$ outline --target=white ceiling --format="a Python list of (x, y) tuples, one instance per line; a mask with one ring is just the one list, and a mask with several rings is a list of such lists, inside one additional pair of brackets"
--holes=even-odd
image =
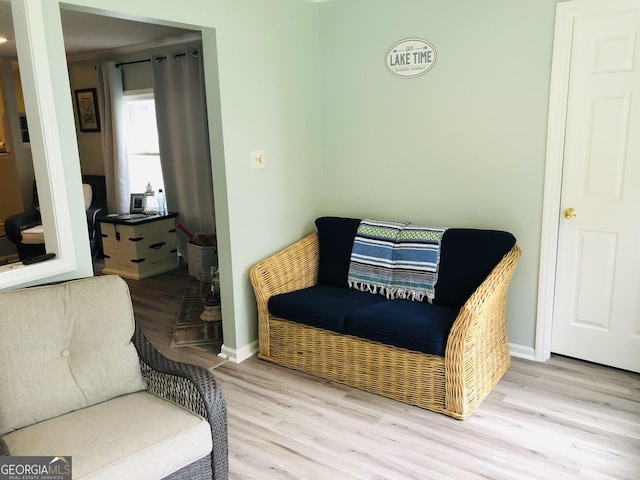
[[(117, 50), (137, 45), (177, 42), (185, 38), (193, 38), (195, 31), (121, 19), (99, 15), (95, 15), (71, 10), (62, 9), (61, 14), (66, 51), (69, 58), (81, 58)], [(8, 0), (0, 0), (0, 35), (7, 38), (9, 42), (0, 45), (0, 57), (16, 57), (15, 42), (11, 13), (11, 6)]]

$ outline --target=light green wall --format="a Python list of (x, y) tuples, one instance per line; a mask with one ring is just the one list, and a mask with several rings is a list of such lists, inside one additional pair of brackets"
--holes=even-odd
[[(81, 169), (83, 174), (98, 175), (104, 175), (104, 164), (103, 159), (101, 133), (97, 132), (81, 132), (78, 127), (76, 132)], [(79, 64), (80, 65), (69, 64), (69, 78), (74, 105), (73, 106), (75, 112), (76, 110), (75, 97), (74, 91), (78, 89), (97, 88), (98, 84), (98, 80), (95, 63)], [(76, 113), (75, 118), (78, 118)]]
[[(320, 114), (318, 110), (318, 57), (317, 4), (299, 0), (183, 0), (179, 2), (151, 0), (69, 0), (64, 3), (73, 8), (118, 12), (122, 16), (138, 20), (206, 27), (203, 33), (204, 64), (207, 88), (217, 229), (220, 257), (225, 346), (241, 350), (257, 339), (256, 302), (247, 276), (251, 265), (312, 229), (316, 200), (319, 195), (320, 157)], [(250, 170), (250, 152), (257, 149), (265, 151), (267, 163), (266, 170)]]
[[(230, 245), (220, 244), (219, 249), (232, 249), (235, 296), (233, 316), (236, 320), (236, 345), (241, 348), (257, 338), (257, 318), (255, 299), (248, 277), (248, 270), (254, 263), (295, 240), (313, 227), (313, 209), (320, 187), (318, 181), (320, 170), (318, 93), (317, 57), (317, 13), (314, 3), (290, 1), (226, 1), (216, 28), (225, 159), (224, 165), (229, 208), (223, 213), (228, 213)], [(250, 170), (250, 150), (265, 150), (267, 166), (264, 170)], [(222, 172), (214, 166), (214, 177)], [(216, 195), (216, 206), (221, 205)]]
[[(430, 225), (500, 229), (513, 232), (524, 252), (510, 290), (508, 320), (510, 342), (530, 347), (534, 346), (549, 86), (556, 0), (338, 0), (320, 5), (323, 136), (324, 195), (321, 201), (323, 213), (403, 220)], [(428, 40), (437, 50), (437, 63), (427, 74), (415, 79), (399, 79), (386, 70), (385, 53), (395, 43), (411, 36)]]
[[(221, 267), (225, 346), (242, 350), (257, 338), (255, 302), (248, 278), (249, 266), (312, 230), (314, 217), (324, 214), (403, 219), (435, 225), (507, 229), (515, 234), (524, 252), (510, 291), (509, 316), (510, 342), (533, 347), (534, 338), (545, 147), (555, 0), (340, 0), (318, 3), (302, 0), (183, 0), (178, 7), (174, 1), (140, 0), (66, 0), (67, 6), (116, 12), (137, 20), (205, 26), (203, 32), (217, 225)], [(427, 75), (413, 80), (398, 79), (386, 71), (383, 58), (390, 45), (406, 37), (422, 37), (436, 46), (438, 61)], [(267, 169), (250, 170), (250, 150), (266, 150)]]

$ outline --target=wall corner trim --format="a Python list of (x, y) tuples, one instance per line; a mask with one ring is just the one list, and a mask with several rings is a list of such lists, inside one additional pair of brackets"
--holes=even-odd
[(223, 358), (232, 362), (238, 364), (251, 357), (257, 354), (259, 345), (257, 339), (249, 344), (239, 349), (233, 349), (223, 344), (221, 351), (218, 355), (218, 357)]
[(512, 357), (528, 360), (537, 361), (533, 347), (526, 346), (517, 344), (509, 343), (510, 353)]

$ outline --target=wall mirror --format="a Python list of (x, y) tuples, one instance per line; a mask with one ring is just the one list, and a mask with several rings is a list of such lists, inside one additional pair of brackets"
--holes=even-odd
[[(25, 210), (30, 205), (34, 180), (37, 184), (45, 235), (46, 250), (57, 253), (56, 260), (19, 268), (0, 264), (0, 289), (12, 288), (61, 279), (69, 275), (85, 276), (92, 273), (91, 256), (82, 231), (83, 225), (82, 212), (72, 206), (83, 197), (79, 181), (81, 173), (82, 149), (87, 147), (89, 135), (94, 144), (99, 134), (95, 130), (79, 133), (74, 112), (73, 96), (69, 78), (69, 61), (91, 57), (89, 52), (71, 52), (74, 36), (82, 35), (85, 46), (106, 51), (124, 45), (100, 44), (101, 38), (96, 32), (112, 31), (114, 38), (126, 38), (124, 31), (111, 28), (96, 28), (94, 20), (116, 23), (140, 23), (123, 20), (118, 12), (93, 12), (88, 8), (65, 6), (61, 8), (57, 2), (16, 0), (0, 0), (0, 36), (6, 30), (9, 37), (7, 44), (15, 53), (4, 53), (0, 44), (0, 58), (7, 58), (18, 65), (26, 110), (22, 115), (28, 119), (30, 142), (23, 149), (27, 151), (26, 159), (15, 163), (28, 172), (18, 172), (20, 196)], [(147, 38), (136, 38), (131, 41), (139, 45), (152, 42), (161, 43), (181, 29), (148, 23), (149, 29), (137, 29), (138, 35), (146, 32)], [(74, 31), (83, 15), (92, 20), (91, 25), (85, 24), (86, 28), (93, 29), (94, 35)], [(90, 161), (85, 166), (88, 174), (100, 174), (100, 166)], [(195, 32), (200, 35), (201, 26), (189, 26)], [(74, 165), (69, 159), (78, 157), (78, 164)], [(70, 188), (69, 182), (78, 183), (77, 187)], [(6, 204), (0, 193), (0, 203)], [(14, 210), (18, 206), (7, 206)], [(16, 125), (20, 125), (19, 115)]]
[[(10, 239), (5, 230), (5, 220), (18, 213), (27, 212), (33, 213), (32, 217), (37, 218), (37, 212), (30, 212), (33, 208), (33, 196), (34, 174), (27, 117), (19, 65), (17, 58), (16, 43), (12, 21), (11, 3), (7, 1), (0, 1), (0, 266), (17, 261), (18, 254), (14, 235)], [(27, 216), (16, 218), (14, 220), (32, 220)]]
[[(60, 253), (57, 260), (31, 268), (23, 267), (19, 263), (0, 267), (0, 289), (27, 284), (38, 278), (47, 278), (73, 270), (76, 265), (72, 237), (64, 226), (69, 223), (69, 210), (57, 208), (51, 195), (53, 183), (62, 172), (59, 127), (67, 112), (57, 112), (52, 93), (53, 73), (45, 62), (36, 80), (32, 66), (40, 60), (48, 58), (43, 16), (38, 4), (21, 0), (0, 0), (0, 34), (8, 40), (0, 45), (0, 55), (2, 59), (3, 135), (9, 136), (5, 144), (5, 168), (12, 173), (12, 190), (3, 201), (3, 207), (9, 212), (13, 210), (30, 210), (33, 206), (33, 194), (34, 178), (38, 183), (39, 196), (43, 201), (41, 212), (42, 224), (47, 226), (48, 233), (44, 237), (47, 249)], [(61, 204), (67, 201), (66, 189), (55, 200)], [(41, 127), (46, 124), (52, 125), (45, 133)]]

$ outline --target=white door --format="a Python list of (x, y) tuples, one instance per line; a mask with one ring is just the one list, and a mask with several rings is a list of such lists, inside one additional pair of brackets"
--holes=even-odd
[(572, 40), (563, 169), (556, 279), (551, 348), (553, 352), (633, 371), (640, 372), (640, 1), (635, 8), (575, 17)]

